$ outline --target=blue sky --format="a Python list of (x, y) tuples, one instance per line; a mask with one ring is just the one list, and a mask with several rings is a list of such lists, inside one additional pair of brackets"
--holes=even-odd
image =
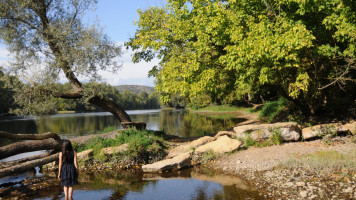
[[(98, 3), (94, 12), (88, 11), (87, 17), (86, 17), (89, 22), (94, 22), (98, 21), (100, 25), (104, 28), (104, 32), (115, 42), (122, 44), (135, 34), (136, 27), (133, 22), (138, 19), (137, 9), (146, 9), (152, 6), (158, 6), (160, 7), (165, 4), (166, 0), (98, 0)], [(131, 62), (131, 58), (132, 52), (123, 47), (124, 53), (119, 61), (123, 63), (123, 67), (115, 74), (107, 72), (100, 72), (104, 81), (112, 85), (141, 85), (154, 86), (153, 78), (148, 78), (147, 75), (152, 66), (158, 63), (158, 59), (148, 63), (142, 62), (135, 64)], [(3, 44), (0, 44), (0, 64), (4, 64), (8, 58), (8, 53)], [(63, 78), (61, 82), (66, 81)]]

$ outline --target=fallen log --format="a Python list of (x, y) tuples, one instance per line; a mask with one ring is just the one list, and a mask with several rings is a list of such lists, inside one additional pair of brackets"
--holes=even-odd
[(0, 162), (0, 169), (10, 167), (16, 165), (18, 165), (25, 162), (34, 160), (44, 158), (49, 156), (53, 154), (53, 153), (57, 153), (55, 151), (51, 151), (51, 152), (44, 153), (42, 154), (29, 157), (20, 159), (19, 160), (4, 162)]
[(0, 148), (0, 160), (14, 155), (22, 153), (27, 152), (42, 150), (51, 150), (60, 151), (61, 147), (61, 140), (57, 140), (52, 138), (48, 138), (40, 141), (36, 140), (34, 141), (30, 141), (18, 142), (1, 147)]
[(60, 138), (57, 134), (50, 132), (49, 132), (42, 134), (14, 134), (2, 131), (0, 131), (0, 138), (5, 138), (13, 140), (41, 140), (51, 138), (59, 140)]
[(0, 177), (9, 176), (7, 175), (12, 175), (15, 173), (26, 171), (35, 168), (33, 167), (41, 166), (48, 163), (52, 162), (58, 159), (58, 153), (57, 153), (47, 157), (30, 161), (25, 162), (19, 165), (14, 166), (2, 169), (0, 169)]

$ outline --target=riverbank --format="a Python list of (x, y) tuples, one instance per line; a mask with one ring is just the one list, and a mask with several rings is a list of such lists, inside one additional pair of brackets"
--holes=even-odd
[(246, 150), (239, 151), (230, 155), (225, 155), (207, 164), (208, 167), (224, 173), (241, 176), (252, 182), (264, 197), (272, 199), (356, 199), (356, 144), (351, 135), (349, 137), (337, 137), (333, 138), (332, 143), (327, 145), (320, 140), (302, 142), (288, 143), (276, 146), (263, 147), (261, 148), (252, 147)]
[[(321, 132), (315, 139), (308, 141), (302, 141), (298, 139), (293, 142), (265, 147), (245, 146), (246, 140), (236, 138), (236, 135), (230, 135), (230, 140), (239, 141), (237, 149), (222, 155), (206, 154), (207, 156), (212, 155), (208, 162), (204, 161), (202, 165), (214, 170), (219, 174), (229, 174), (237, 177), (242, 176), (246, 180), (251, 182), (262, 195), (267, 199), (320, 199), (326, 197), (333, 199), (351, 199), (356, 197), (354, 192), (355, 190), (356, 152), (355, 135), (348, 134), (329, 138), (327, 137), (323, 138)], [(93, 157), (88, 154), (87, 158), (89, 158), (81, 170), (83, 172), (95, 173), (128, 169), (140, 170), (141, 166), (134, 162), (122, 163), (115, 153), (113, 158), (109, 156), (107, 162), (93, 162)], [(226, 135), (233, 134), (235, 127), (219, 133), (210, 137), (179, 138), (179, 137), (164, 138), (171, 150), (177, 147), (192, 143), (196, 140), (202, 141), (206, 138), (208, 143), (215, 141), (223, 136), (227, 139)], [(226, 111), (238, 117), (244, 116), (245, 121), (237, 125), (238, 128), (243, 125), (260, 124), (255, 113), (249, 113), (242, 111)], [(83, 144), (98, 136), (103, 139), (114, 139), (119, 133), (116, 131), (108, 133), (87, 136), (83, 136), (71, 139), (75, 143), (79, 143)], [(227, 113), (220, 113), (204, 111), (204, 115), (225, 114)], [(190, 147), (185, 150), (193, 150), (196, 154), (200, 149), (197, 147)], [(46, 187), (45, 180), (41, 186), (40, 182), (35, 188), (42, 188)], [(52, 173), (47, 173), (51, 177), (56, 178), (56, 170)], [(333, 134), (330, 130), (334, 125), (328, 125), (326, 130)], [(107, 152), (111, 149), (107, 149), (103, 152)], [(121, 156), (127, 156), (127, 154), (121, 154)]]

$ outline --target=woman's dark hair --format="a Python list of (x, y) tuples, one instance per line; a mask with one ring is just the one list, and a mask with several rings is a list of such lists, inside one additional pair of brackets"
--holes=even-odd
[(63, 141), (62, 150), (62, 162), (65, 162), (67, 157), (68, 153), (73, 151), (72, 145), (70, 141), (69, 140), (65, 140)]

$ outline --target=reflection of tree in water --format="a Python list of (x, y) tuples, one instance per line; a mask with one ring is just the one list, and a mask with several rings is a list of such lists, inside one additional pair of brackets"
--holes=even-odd
[(57, 133), (73, 134), (74, 136), (78, 136), (89, 132), (93, 132), (97, 130), (102, 130), (106, 127), (111, 126), (117, 127), (120, 123), (111, 115), (106, 115), (88, 116), (82, 115), (84, 116), (68, 117), (60, 117), (41, 119), (37, 121), (38, 130), (40, 133), (49, 131)]
[(237, 118), (232, 118), (222, 119), (215, 117), (214, 118), (197, 114), (190, 113), (189, 111), (179, 110), (181, 111), (162, 111), (161, 113), (160, 130), (164, 130), (168, 134), (186, 137), (202, 136), (212, 134), (220, 130), (224, 130), (227, 128), (232, 127), (238, 122), (242, 120)]

